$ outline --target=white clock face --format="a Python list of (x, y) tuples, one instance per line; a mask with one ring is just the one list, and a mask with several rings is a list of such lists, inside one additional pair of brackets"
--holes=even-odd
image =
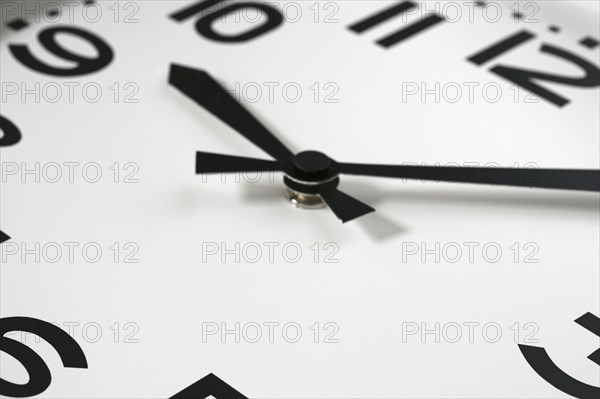
[(285, 1), (281, 2), (191, 1), (1, 2), (0, 80), (2, 85), (0, 299), (0, 396), (64, 398), (252, 397), (261, 398), (380, 398), (487, 397), (520, 398), (598, 397), (600, 390), (599, 166), (600, 96), (598, 1), (524, 2)]

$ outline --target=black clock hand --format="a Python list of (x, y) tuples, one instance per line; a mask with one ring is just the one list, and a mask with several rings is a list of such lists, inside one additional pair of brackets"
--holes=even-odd
[(281, 171), (282, 167), (281, 163), (276, 161), (264, 160), (253, 158), (226, 155), (203, 152), (196, 152), (196, 174), (223, 173), (248, 172), (275, 171)]
[(504, 168), (458, 167), (415, 166), (401, 165), (379, 165), (344, 163), (339, 163), (340, 173), (344, 174), (413, 179), (500, 185), (591, 191), (600, 191), (600, 170), (557, 169), (532, 169)]
[(399, 165), (382, 165), (343, 163), (338, 163), (320, 152), (307, 151), (295, 155), (286, 147), (231, 96), (207, 72), (172, 64), (169, 82), (193, 100), (275, 158), (278, 162), (258, 159), (198, 152), (196, 160), (196, 174), (271, 171), (282, 171), (285, 175), (284, 182), (290, 189), (313, 196), (318, 195), (343, 222), (349, 221), (374, 211), (371, 207), (338, 190), (339, 174), (346, 174), (469, 183), (594, 191), (600, 191), (600, 170), (523, 169), (513, 168), (440, 167)]
[(375, 209), (352, 197), (340, 191), (335, 187), (329, 188), (325, 187), (319, 190), (319, 194), (323, 200), (339, 219), (344, 223), (365, 215), (375, 211)]
[[(245, 172), (278, 171), (284, 171), (289, 178), (295, 175), (294, 171), (293, 162), (285, 161), (280, 162), (260, 159), (226, 155), (203, 152), (196, 152), (196, 174), (226, 173)], [(314, 186), (311, 194), (315, 194), (319, 195), (336, 216), (344, 222), (346, 222), (375, 211), (373, 208), (344, 193), (337, 189), (339, 178), (324, 184)]]
[(318, 195), (344, 223), (374, 211), (371, 207), (337, 189), (340, 174), (345, 174), (454, 182), (531, 187), (593, 191), (600, 191), (600, 170), (533, 169), (464, 167), (444, 167), (397, 165), (381, 165), (346, 163), (338, 163), (320, 152), (308, 151), (297, 154), (292, 158), (277, 162), (257, 159), (198, 152), (196, 170), (199, 174), (221, 172), (225, 173), (249, 171), (284, 171), (284, 183), (289, 189), (309, 195)]
[[(206, 72), (178, 65), (171, 65), (169, 83), (255, 144), (280, 162), (250, 158), (198, 152), (196, 156), (196, 174), (271, 171), (283, 171), (294, 176), (291, 166), (294, 154), (286, 147), (245, 109)], [(338, 190), (337, 184), (327, 184), (315, 188), (314, 194), (318, 194), (342, 222), (348, 221), (374, 211), (371, 207)]]
[[(500, 185), (577, 190), (584, 191), (600, 191), (600, 171), (596, 170), (561, 169), (537, 169), (462, 167), (445, 167), (402, 165), (357, 164), (352, 163), (336, 163), (339, 173), (344, 174), (425, 180)], [(197, 173), (287, 170), (289, 166), (287, 162), (281, 163), (257, 159), (205, 153), (199, 152), (197, 158)]]
[(289, 159), (293, 156), (292, 152), (283, 144), (239, 103), (216, 81), (205, 71), (190, 68), (178, 65), (172, 64), (170, 70), (169, 83), (191, 99), (238, 132), (277, 160)]

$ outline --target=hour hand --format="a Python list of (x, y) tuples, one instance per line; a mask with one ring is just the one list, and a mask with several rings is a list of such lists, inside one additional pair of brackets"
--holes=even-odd
[(292, 152), (238, 102), (216, 81), (205, 71), (178, 65), (172, 63), (168, 82), (184, 94), (242, 135), (277, 160), (289, 159), (293, 156)]

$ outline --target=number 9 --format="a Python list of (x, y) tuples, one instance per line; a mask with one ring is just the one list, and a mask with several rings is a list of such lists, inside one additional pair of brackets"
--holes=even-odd
[[(23, 64), (36, 71), (46, 74), (57, 76), (74, 76), (87, 74), (95, 72), (107, 66), (112, 60), (114, 56), (112, 49), (101, 39), (97, 36), (82, 29), (64, 26), (66, 27), (58, 27), (48, 28), (40, 32), (38, 38), (41, 44), (51, 53), (61, 58), (77, 63), (77, 65), (71, 68), (62, 68), (49, 65), (41, 61), (29, 51), (26, 45), (10, 45), (9, 48), (12, 54)], [(72, 52), (60, 45), (55, 39), (55, 35), (59, 33), (66, 33), (84, 39), (94, 46), (99, 54), (94, 58), (89, 58)]]

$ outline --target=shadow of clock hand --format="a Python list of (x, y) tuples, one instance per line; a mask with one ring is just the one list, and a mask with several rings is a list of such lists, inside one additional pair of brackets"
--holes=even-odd
[[(394, 220), (387, 215), (375, 212), (372, 212), (364, 217), (358, 219), (357, 223), (360, 229), (364, 230), (368, 237), (375, 242), (382, 242), (407, 232), (406, 228), (400, 225)], [(280, 204), (283, 196), (283, 191), (280, 185), (272, 183), (262, 182), (244, 185), (244, 198), (249, 203), (260, 203), (271, 202), (275, 204)], [(352, 183), (348, 183), (344, 185), (351, 191), (355, 191), (359, 192), (365, 190), (372, 192), (376, 192), (376, 187), (369, 185), (357, 185)], [(369, 201), (374, 203), (379, 202), (385, 195), (382, 193), (375, 193), (376, 195), (368, 197)], [(331, 226), (327, 223), (318, 228), (325, 229)]]
[(600, 197), (591, 195), (584, 191), (577, 192), (559, 191), (544, 192), (536, 190), (486, 190), (482, 187), (477, 189), (469, 185), (451, 185), (443, 183), (417, 184), (413, 182), (402, 182), (399, 188), (382, 187), (367, 181), (351, 181), (343, 184), (349, 191), (354, 193), (361, 192), (361, 200), (376, 206), (386, 203), (396, 203), (405, 206), (416, 206), (433, 209), (443, 206), (468, 206), (474, 211), (480, 210), (484, 212), (491, 210), (505, 209), (511, 213), (514, 209), (529, 210), (544, 210), (550, 212), (563, 211), (595, 214), (600, 206)]
[(170, 70), (169, 83), (195, 102), (201, 106), (277, 160), (290, 159), (294, 154), (262, 124), (236, 100), (215, 80), (205, 71), (172, 64)]

